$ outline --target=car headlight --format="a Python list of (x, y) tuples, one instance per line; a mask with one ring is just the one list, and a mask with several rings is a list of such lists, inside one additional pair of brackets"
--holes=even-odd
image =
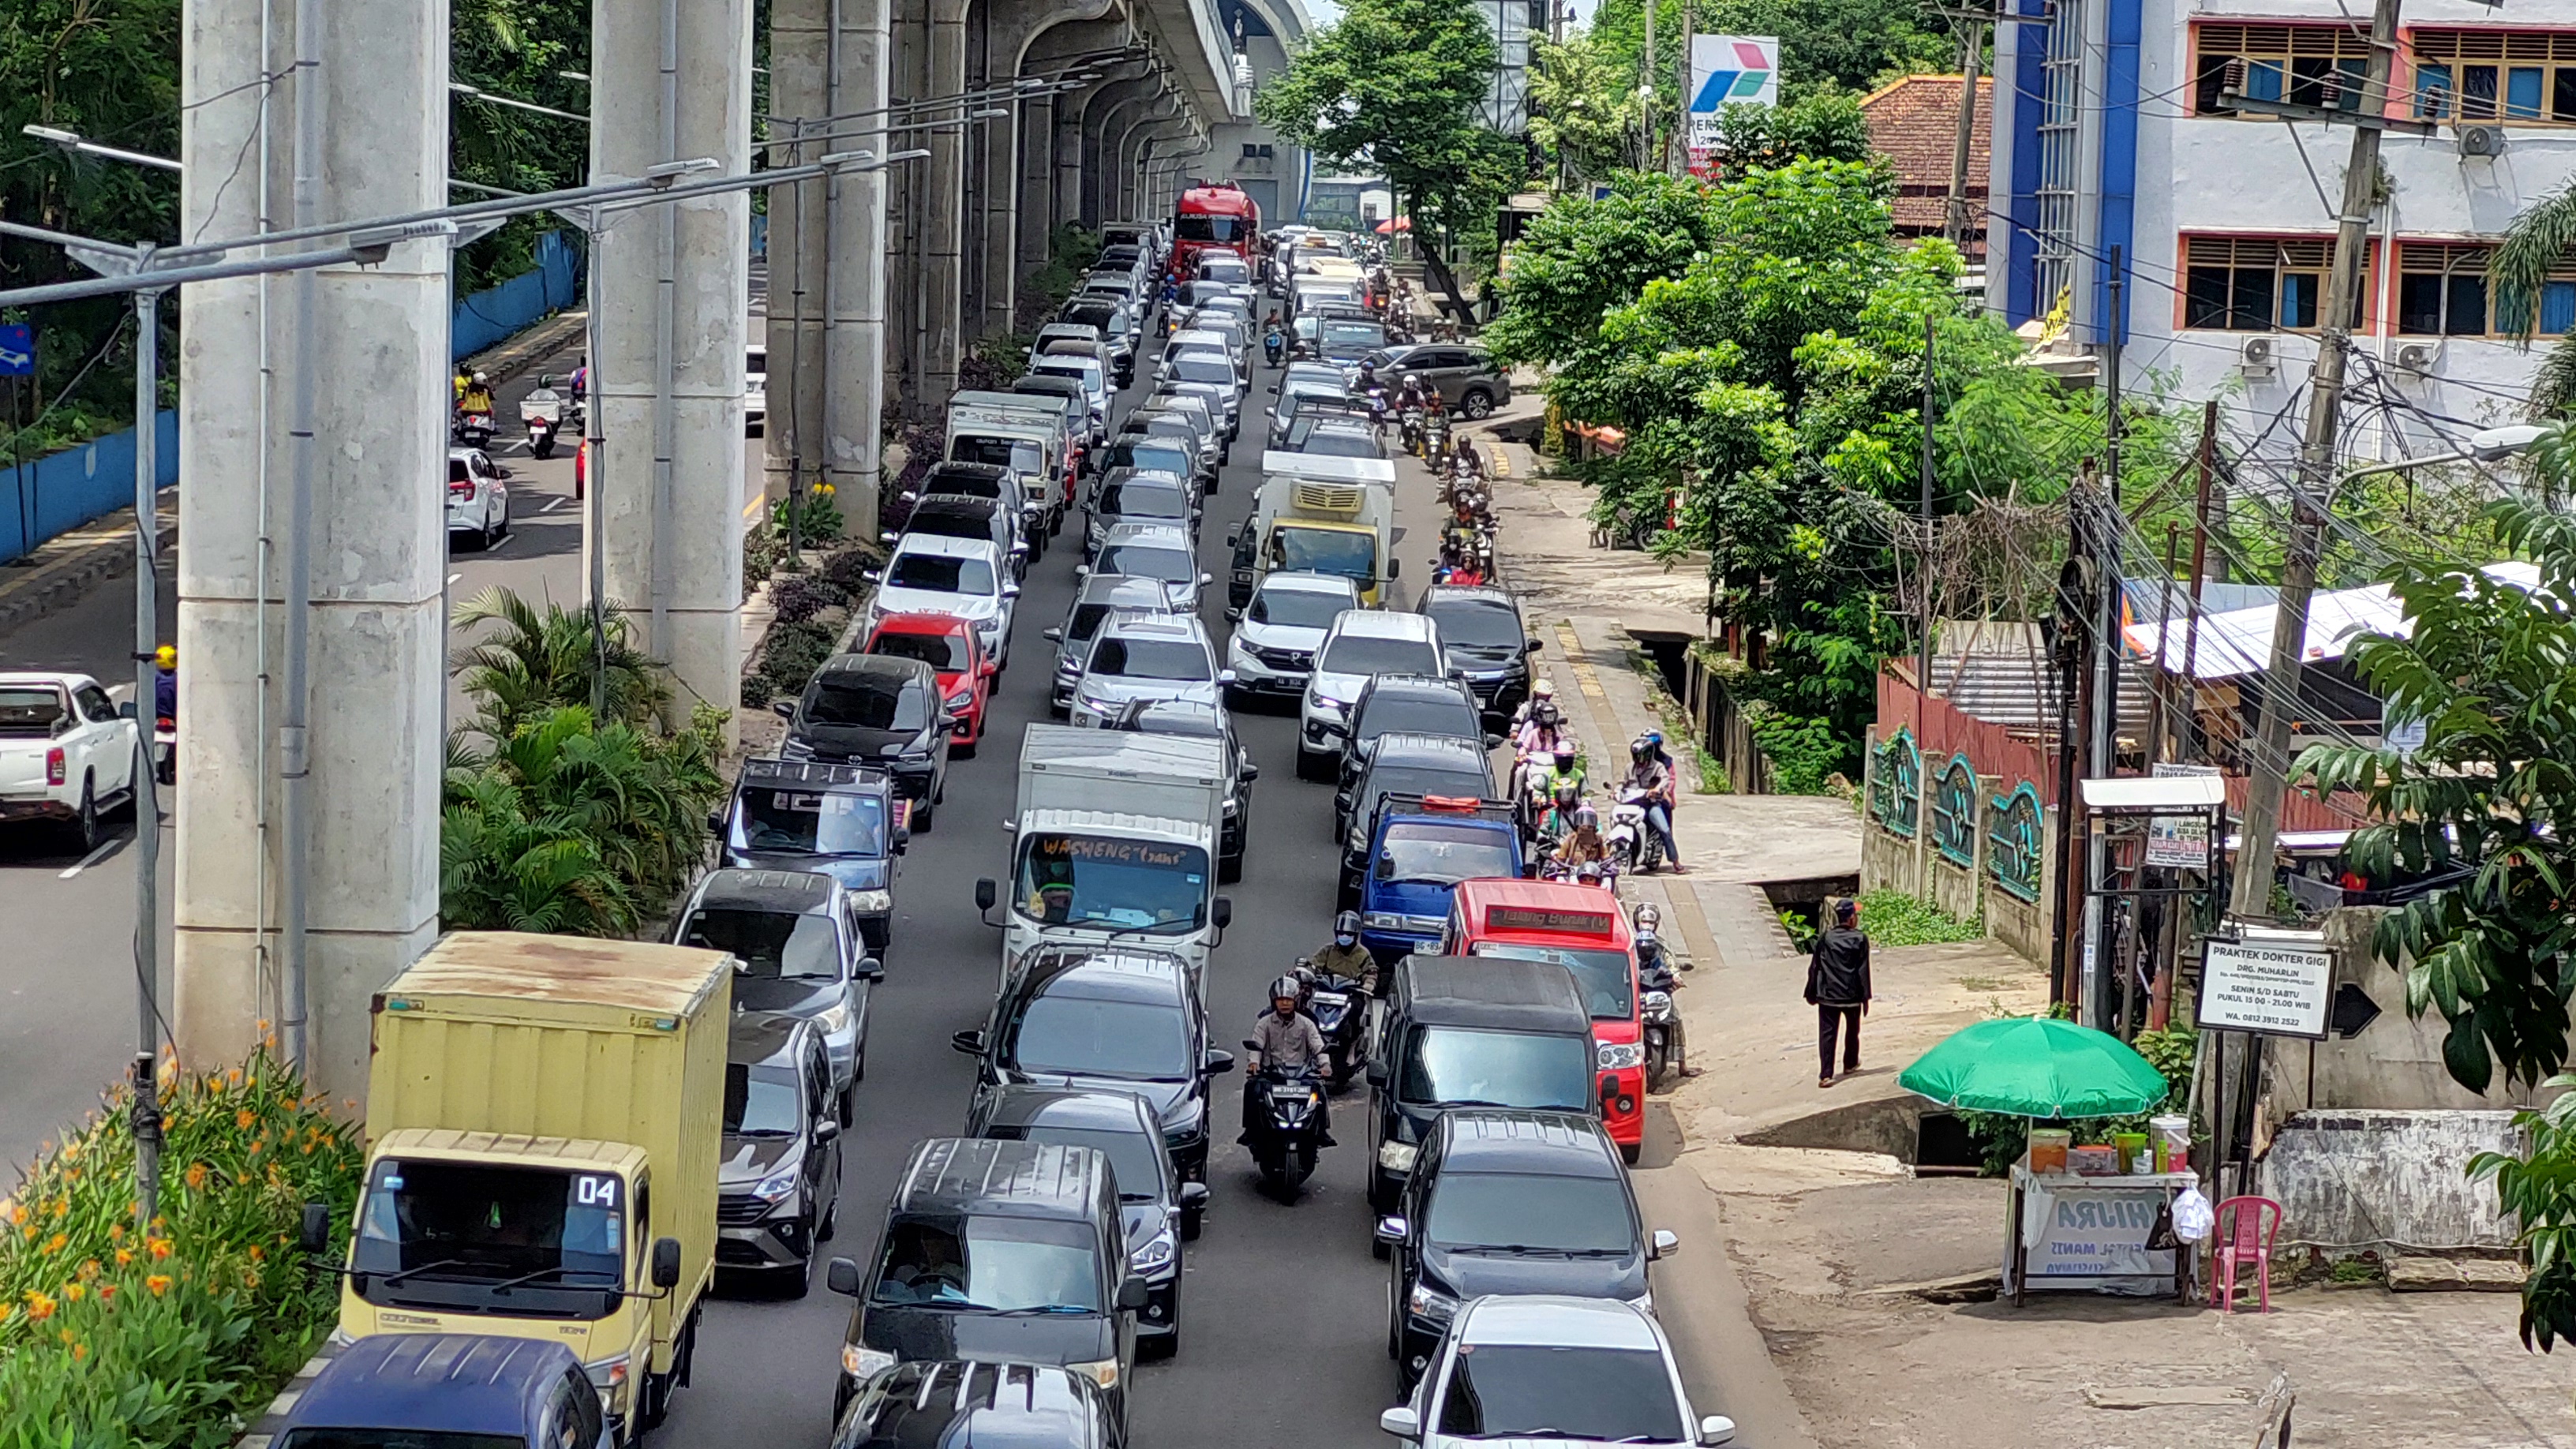
[(609, 1358), (584, 1364), (584, 1371), (590, 1382), (605, 1397), (624, 1385), (629, 1375), (630, 1359), (628, 1355), (619, 1355)]
[(1410, 1315), (1445, 1324), (1453, 1318), (1458, 1306), (1458, 1300), (1417, 1281), (1408, 1295), (1406, 1306)]
[(1369, 930), (1395, 932), (1407, 930), (1407, 917), (1397, 913), (1370, 912), (1363, 917), (1363, 927)]
[(849, 1004), (845, 1001), (833, 1005), (817, 1014), (816, 1020), (826, 1035), (837, 1036), (851, 1030), (853, 1015)]
[(1644, 1049), (1641, 1043), (1603, 1043), (1598, 1044), (1596, 1050), (1597, 1068), (1601, 1070), (1620, 1070), (1640, 1066), (1644, 1059)]
[(752, 1195), (764, 1202), (777, 1202), (796, 1190), (801, 1174), (801, 1164), (790, 1164), (757, 1183), (752, 1189)]
[(1120, 1381), (1121, 1369), (1119, 1360), (1113, 1357), (1092, 1362), (1067, 1365), (1068, 1370), (1090, 1378), (1102, 1389), (1116, 1388)]
[(971, 688), (961, 688), (945, 700), (945, 707), (952, 710), (962, 710), (970, 707), (973, 701), (973, 694)]
[(841, 1352), (842, 1369), (853, 1378), (863, 1382), (895, 1366), (898, 1358), (892, 1353), (855, 1344), (845, 1344)]
[(891, 892), (885, 889), (862, 889), (847, 892), (846, 896), (851, 909), (856, 912), (870, 914), (886, 912), (891, 909)]
[(1172, 1228), (1167, 1224), (1150, 1240), (1133, 1251), (1130, 1258), (1131, 1271), (1141, 1274), (1160, 1269), (1172, 1263), (1178, 1255), (1178, 1244)]
[(1650, 1314), (1654, 1313), (1654, 1301), (1650, 1290), (1642, 1290), (1635, 1299), (1630, 1300), (1637, 1308)]
[(1418, 1145), (1389, 1140), (1381, 1144), (1378, 1153), (1378, 1163), (1382, 1168), (1395, 1173), (1409, 1173), (1418, 1155)]

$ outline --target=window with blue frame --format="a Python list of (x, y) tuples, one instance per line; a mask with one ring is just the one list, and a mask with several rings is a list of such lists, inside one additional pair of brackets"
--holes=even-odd
[[(2518, 300), (2491, 287), (2486, 268), (2494, 248), (2484, 243), (2400, 242), (2396, 330), (2401, 334), (2424, 336), (2517, 336), (2524, 315)], [(2537, 333), (2560, 337), (2576, 330), (2576, 255), (2563, 260), (2540, 290)]]
[[(2329, 238), (2267, 238), (2185, 236), (2181, 249), (2184, 261), (2183, 324), (2186, 328), (2235, 331), (2310, 330), (2316, 328), (2333, 246)], [(2358, 327), (2362, 316), (2358, 297), (2350, 325)]]
[(2240, 112), (2221, 98), (2233, 94), (2252, 99), (2359, 110), (2369, 55), (2368, 28), (2338, 22), (2292, 25), (2200, 24), (2193, 27), (2196, 116), (2234, 116)]
[(2422, 119), (2517, 124), (2576, 124), (2576, 30), (2416, 29), (2409, 34), (2414, 93), (2411, 112)]

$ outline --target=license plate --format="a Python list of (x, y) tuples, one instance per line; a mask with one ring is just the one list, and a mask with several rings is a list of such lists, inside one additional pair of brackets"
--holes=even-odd
[(1341, 993), (1319, 991), (1311, 994), (1310, 1001), (1318, 1007), (1324, 1006), (1343, 1007), (1347, 1005), (1348, 999), (1346, 995)]

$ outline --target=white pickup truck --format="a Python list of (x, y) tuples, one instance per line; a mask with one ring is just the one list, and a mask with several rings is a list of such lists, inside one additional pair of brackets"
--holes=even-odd
[(84, 853), (97, 845), (100, 815), (132, 798), (139, 753), (136, 721), (90, 676), (68, 673), (0, 672), (0, 823), (43, 819), (70, 825), (75, 842)]

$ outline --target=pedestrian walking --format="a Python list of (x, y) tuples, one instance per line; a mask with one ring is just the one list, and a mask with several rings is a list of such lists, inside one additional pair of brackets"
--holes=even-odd
[(1820, 1089), (1833, 1085), (1837, 1036), (1842, 1038), (1842, 1075), (1851, 1075), (1860, 1067), (1860, 1026), (1872, 996), (1869, 940), (1858, 924), (1859, 910), (1857, 901), (1845, 897), (1832, 902), (1830, 924), (1819, 933), (1812, 950), (1805, 999), (1817, 1007), (1819, 1026)]

